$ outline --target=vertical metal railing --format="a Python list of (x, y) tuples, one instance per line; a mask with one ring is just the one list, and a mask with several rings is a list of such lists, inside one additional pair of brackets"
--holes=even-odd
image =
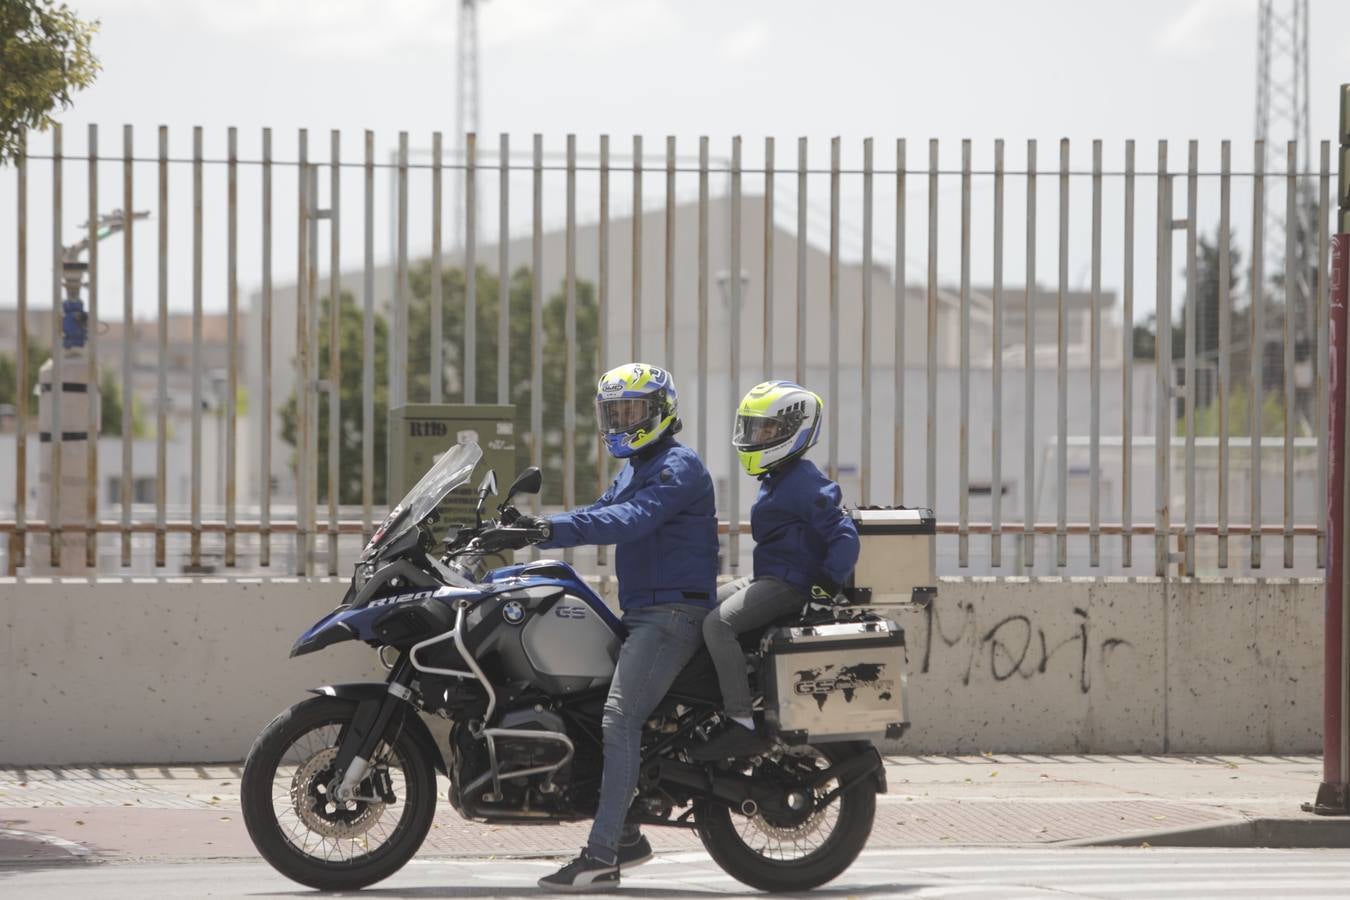
[[(893, 377), (894, 412), (892, 435), (893, 447), (893, 504), (898, 506), (905, 502), (904, 485), (905, 404), (906, 334), (906, 317), (908, 306), (907, 288), (906, 219), (906, 139), (898, 139), (896, 146), (896, 197), (895, 242), (894, 350)], [(803, 266), (804, 250), (799, 246), (799, 266)], [(804, 170), (804, 157), (801, 161)]]
[(1171, 348), (1171, 304), (1172, 274), (1171, 270), (1172, 212), (1171, 177), (1168, 173), (1168, 144), (1164, 139), (1158, 142), (1156, 181), (1157, 206), (1155, 272), (1156, 289), (1155, 300), (1156, 319), (1155, 376), (1155, 575), (1162, 577), (1168, 573), (1170, 517), (1170, 446), (1174, 395)]
[(1057, 431), (1056, 462), (1057, 484), (1056, 554), (1057, 566), (1064, 567), (1067, 563), (1068, 413), (1068, 375), (1066, 297), (1068, 285), (1069, 217), (1069, 174), (1070, 143), (1067, 138), (1061, 140), (1058, 180), (1059, 198), (1059, 234), (1058, 247), (1057, 312), (1056, 316), (1057, 334)]
[(675, 329), (676, 303), (675, 299), (676, 255), (676, 141), (674, 136), (666, 136), (665, 172), (664, 233), (664, 314), (663, 323), (664, 351), (662, 365), (669, 371), (675, 367)]
[[(86, 458), (85, 524), (86, 528), (85, 553), (85, 567), (91, 569), (97, 568), (98, 546), (98, 461), (99, 405), (93, 402), (99, 383), (98, 344), (99, 328), (88, 329), (88, 350), (85, 433), (88, 450)], [(99, 322), (99, 276), (98, 241), (99, 233), (98, 142), (98, 126), (90, 123), (87, 134), (87, 184), (88, 188), (86, 229), (88, 242), (87, 309), (89, 321)]]
[[(168, 356), (170, 244), (169, 211), (170, 205), (169, 170), (169, 133), (167, 127), (160, 125), (158, 136), (157, 306), (156, 359), (158, 363), (156, 391), (156, 468), (155, 567), (167, 566), (168, 444)], [(123, 566), (130, 564), (130, 532), (133, 479), (131, 442), (127, 438), (134, 424), (130, 404), (124, 404), (122, 495), (124, 531), (123, 536)], [(125, 257), (124, 318), (125, 345), (124, 396), (130, 397), (134, 338), (132, 252), (130, 240), (124, 240)], [(131, 132), (128, 125), (125, 152), (125, 209), (133, 209)]]
[[(444, 370), (444, 337), (443, 333), (444, 313), (443, 282), (444, 263), (443, 254), (443, 179), (442, 134), (438, 130), (432, 136), (431, 203), (431, 261), (430, 296), (430, 341), (429, 402), (435, 404), (444, 402), (443, 382)], [(466, 266), (465, 273), (466, 283), (473, 279)]]
[(202, 431), (201, 410), (203, 395), (203, 378), (202, 339), (204, 239), (203, 232), (204, 210), (203, 183), (203, 132), (200, 125), (193, 128), (192, 171), (192, 345), (191, 486), (190, 490), (191, 518), (190, 557), (193, 570), (200, 569), (202, 562), (202, 515), (201, 502), (202, 480)]
[[(565, 301), (564, 324), (563, 445), (563, 504), (570, 509), (576, 505), (575, 469), (576, 465), (576, 347), (577, 337), (576, 314), (576, 139), (574, 134), (568, 134), (566, 140), (565, 262), (564, 287)], [(565, 555), (568, 562), (573, 561), (570, 552)]]
[(1125, 155), (1123, 211), (1124, 224), (1122, 289), (1122, 321), (1127, 327), (1122, 327), (1121, 428), (1121, 558), (1123, 567), (1131, 567), (1133, 562), (1132, 484), (1133, 468), (1133, 371), (1134, 343), (1133, 336), (1134, 306), (1135, 160), (1135, 141), (1126, 140)]
[[(261, 413), (259, 417), (260, 444), (259, 449), (259, 565), (267, 569), (271, 564), (271, 511), (272, 489), (271, 466), (273, 419), (272, 387), (273, 363), (273, 205), (272, 130), (264, 127), (262, 135), (261, 208), (261, 265), (260, 378), (262, 397)], [(375, 358), (373, 340), (363, 347), (363, 358), (371, 360), (371, 365), (363, 367), (363, 404), (374, 404), (373, 362)], [(368, 445), (373, 455), (373, 440), (365, 440), (372, 432), (368, 421), (363, 419), (363, 444)], [(367, 131), (367, 161), (374, 150)]]
[[(826, 409), (828, 437), (828, 476), (837, 481), (839, 470), (839, 356), (840, 324), (840, 211), (841, 143), (839, 137), (831, 139), (830, 184), (828, 298), (828, 366), (829, 370)], [(733, 257), (733, 280), (739, 285), (739, 252)], [(739, 230), (739, 218), (737, 214), (735, 227)], [(734, 240), (739, 247), (739, 233)], [(734, 201), (739, 203), (739, 198), (734, 195)], [(739, 371), (737, 367), (733, 367), (733, 372)]]
[(57, 398), (63, 398), (65, 390), (62, 315), (61, 295), (64, 253), (62, 232), (63, 214), (63, 137), (61, 125), (55, 125), (52, 134), (52, 277), (51, 350), (53, 366), (49, 376), (47, 392), (52, 399), (48, 421), (49, 444), (51, 448), (48, 483), (49, 505), (49, 564), (58, 570), (61, 566), (64, 516), (62, 507), (64, 447), (63, 403)]
[(994, 173), (992, 207), (992, 283), (990, 297), (991, 339), (991, 403), (990, 562), (991, 568), (1000, 568), (1002, 564), (1002, 505), (1003, 483), (1002, 466), (1003, 446), (1002, 442), (1003, 422), (1003, 349), (1004, 301), (1003, 294), (1004, 210), (1004, 140), (997, 139), (994, 148)]
[[(798, 141), (796, 256), (795, 286), (796, 290), (796, 367), (795, 378), (797, 383), (804, 383), (806, 379), (807, 364), (806, 349), (806, 326), (808, 288), (806, 263), (808, 242), (808, 139), (802, 136)], [(706, 169), (706, 158), (700, 165)]]
[[(224, 417), (225, 421), (224, 504), (225, 528), (224, 565), (228, 568), (235, 568), (237, 559), (237, 424), (239, 321), (238, 298), (238, 143), (237, 128), (229, 127), (227, 134), (227, 283), (226, 287), (227, 317), (226, 339), (227, 349), (227, 370)], [(336, 546), (331, 553), (336, 559)]]
[[(465, 283), (464, 341), (462, 375), (464, 390), (464, 404), (477, 404), (477, 188), (476, 168), (477, 164), (477, 134), (470, 133), (465, 135), (464, 193), (465, 199), (464, 215), (465, 219), (464, 275)], [(439, 270), (435, 275), (439, 281)]]
[[(1326, 561), (1325, 513), (1302, 499), (1326, 477), (1327, 277), (1330, 144), (1315, 170), (1299, 170), (1296, 144), (1272, 174), (1282, 182), (1285, 219), (1316, 219), (1315, 235), (1291, 231), (1275, 260), (1264, 258), (1265, 147), (1255, 144), (1252, 172), (1234, 172), (1228, 140), (1211, 164), (1200, 141), (1188, 141), (1185, 168), (1169, 169), (1167, 142), (1158, 143), (1157, 165), (1136, 168), (1134, 140), (1121, 149), (1060, 141), (1057, 164), (1038, 167), (1036, 141), (1027, 141), (1025, 166), (1009, 167), (999, 139), (988, 167), (964, 139), (958, 166), (943, 167), (936, 139), (922, 162), (908, 161), (903, 138), (880, 160), (867, 137), (857, 164), (837, 137), (814, 170), (802, 137), (793, 164), (766, 137), (762, 165), (733, 140), (729, 158), (713, 160), (707, 138), (684, 159), (673, 135), (650, 173), (637, 134), (629, 158), (612, 155), (609, 139), (571, 136), (549, 156), (536, 134), (530, 159), (512, 159), (509, 134), (483, 149), (467, 134), (463, 158), (444, 158), (441, 132), (428, 132), (429, 152), (398, 132), (395, 155), (377, 163), (376, 133), (363, 133), (363, 152), (344, 161), (339, 131), (320, 160), (301, 129), (294, 159), (276, 160), (268, 128), (255, 159), (234, 130), (193, 129), (187, 158), (173, 158), (166, 127), (151, 152), (138, 159), (130, 126), (108, 159), (94, 125), (81, 148), (56, 129), (45, 155), (23, 146), (4, 218), (16, 222), (17, 389), (31, 390), (29, 315), (29, 282), (48, 277), (47, 258), (30, 267), (31, 228), (51, 229), (51, 319), (34, 343), (62, 343), (64, 202), (88, 211), (86, 301), (92, 324), (83, 364), (95, 385), (110, 377), (122, 399), (119, 444), (75, 456), (71, 432), (96, 433), (100, 406), (44, 405), (40, 443), (16, 439), (13, 509), (0, 511), (9, 572), (33, 565), (95, 568), (105, 533), (120, 569), (273, 567), (275, 550), (295, 572), (338, 572), (387, 499), (377, 491), (384, 404), (457, 399), (519, 404), (535, 465), (556, 450), (562, 501), (582, 502), (603, 487), (613, 464), (590, 432), (578, 379), (618, 362), (616, 344), (675, 370), (694, 443), (725, 487), (729, 570), (738, 571), (748, 495), (711, 404), (736, 403), (750, 381), (789, 375), (816, 382), (828, 405), (820, 458), (852, 503), (894, 502), (936, 507), (943, 568), (1081, 573), (1134, 571), (1133, 537), (1153, 535), (1155, 572), (1196, 574), (1262, 567), (1262, 535), (1281, 535), (1282, 569), (1312, 572)], [(109, 162), (123, 211), (143, 202), (155, 220), (154, 267), (139, 273), (130, 215), (114, 249), (97, 249)], [(497, 269), (496, 390), (477, 383), (479, 264)], [(1156, 252), (1136, 260), (1135, 179), (1157, 180)], [(273, 207), (274, 178), (296, 176), (295, 260), (274, 265), (274, 227), (291, 227), (291, 207)], [(908, 269), (911, 176), (922, 178), (925, 252), (918, 281)], [(464, 246), (444, 247), (443, 179), (465, 186)], [(643, 260), (660, 268), (660, 340), (644, 334)], [(512, 257), (530, 275), (529, 320), (512, 324)], [(643, 230), (644, 180), (664, 176), (659, 228)], [(479, 167), (496, 169), (496, 201), (479, 213), (473, 196)], [(27, 183), (35, 165), (50, 166), (51, 189), (34, 217)], [(1038, 234), (1038, 191), (1054, 176), (1056, 222)], [(49, 401), (70, 375), (70, 354), (56, 352), (44, 380)], [(360, 284), (359, 337), (343, 328), (343, 290)], [(389, 221), (375, 222), (375, 173), (391, 174)], [(1152, 468), (1155, 522), (1141, 525), (1134, 518)], [(1038, 255), (1054, 252), (1055, 286), (1036, 284)], [(361, 190), (364, 216), (341, 217), (342, 191)], [(726, 352), (709, 292), (716, 277), (726, 311)], [(38, 453), (44, 472), (35, 519), (28, 468)], [(613, 171), (632, 172), (631, 202), (611, 193)], [(1232, 227), (1251, 188), (1252, 235)], [(545, 353), (545, 323), (559, 323), (563, 346)], [(1153, 266), (1154, 289), (1136, 298), (1133, 278)], [(1012, 215), (1005, 192), (1026, 187), (1024, 215)], [(444, 272), (459, 264), (465, 291), (446, 292)], [(394, 237), (387, 256), (374, 252), (377, 223)], [(27, 401), (14, 404), (15, 431), (32, 425)], [(511, 191), (512, 176), (530, 172), (530, 199)], [(512, 361), (529, 355), (528, 379), (513, 385)], [(1246, 285), (1229, 275), (1247, 241)], [(102, 278), (100, 264), (121, 254), (120, 278)], [(543, 414), (561, 377), (562, 415)], [(1172, 189), (1184, 176), (1187, 208), (1178, 215)], [(360, 391), (360, 409), (343, 410), (343, 389)], [(1251, 552), (1233, 560), (1229, 542), (1246, 536)], [(1016, 559), (1003, 559), (1010, 514)], [(1262, 520), (1267, 503), (1281, 503), (1280, 522)], [(388, 353), (389, 376), (375, 372), (377, 350)], [(1185, 229), (1185, 262), (1174, 261), (1174, 243)], [(291, 447), (273, 446), (281, 416)], [(1022, 397), (1005, 390), (1020, 366)], [(294, 535), (294, 549), (272, 545), (276, 534)], [(32, 559), (30, 536), (50, 546)], [(1023, 265), (1004, 255), (1021, 241)], [(1020, 418), (1023, 442), (1004, 434)], [(610, 282), (628, 275), (626, 299)], [(261, 240), (238, 240), (256, 222)], [(796, 319), (791, 340), (777, 320)]]
[(1102, 141), (1094, 140), (1092, 146), (1092, 198), (1091, 227), (1089, 356), (1090, 376), (1089, 426), (1090, 436), (1089, 474), (1090, 482), (1089, 505), (1089, 567), (1096, 568), (1100, 566), (1101, 493), (1101, 300), (1102, 180)]
[[(729, 352), (727, 389), (728, 411), (735, 411), (740, 397), (738, 378), (740, 371), (740, 324), (742, 304), (741, 254), (742, 248), (742, 147), (740, 135), (732, 138), (730, 170), (729, 245), (730, 267), (726, 277), (728, 282), (729, 308), (728, 346)], [(738, 472), (731, 471), (728, 478), (729, 498), (727, 517), (729, 525), (728, 544), (728, 567), (733, 575), (739, 573), (740, 541), (739, 520), (740, 500)]]
[[(774, 207), (775, 139), (771, 136), (765, 138), (763, 248), (763, 381), (775, 378), (774, 357), (774, 248), (775, 240)], [(667, 260), (673, 259), (673, 244), (667, 247)], [(669, 182), (668, 194), (673, 198), (674, 184), (673, 179)], [(869, 263), (864, 261), (864, 285), (868, 284), (866, 276)], [(870, 254), (870, 244), (865, 237), (864, 254)], [(868, 180), (869, 187), (866, 203), (870, 205), (870, 174)], [(870, 214), (865, 214), (866, 220), (870, 229)], [(868, 141), (868, 151), (870, 160), (870, 140)]]
[(970, 369), (971, 361), (970, 338), (971, 315), (970, 254), (971, 226), (971, 140), (964, 139), (961, 146), (961, 165), (959, 313), (960, 347), (959, 428), (958, 451), (959, 455), (958, 534), (958, 566), (965, 569), (969, 564), (969, 524), (970, 448)]
[[(307, 284), (309, 239), (308, 226), (311, 202), (309, 192), (307, 130), (300, 128), (298, 136), (297, 199), (297, 244), (295, 313), (296, 317), (296, 423), (298, 460), (307, 462), (310, 458), (309, 410), (311, 393), (309, 389), (310, 360), (309, 355)], [(296, 508), (295, 573), (301, 576), (308, 575), (309, 544), (308, 511), (312, 506), (307, 465), (297, 466), (295, 481)], [(402, 177), (406, 155), (406, 134), (400, 134), (400, 211), (405, 210), (406, 185)], [(400, 252), (399, 285), (401, 291), (406, 264)], [(403, 304), (398, 297), (395, 309), (396, 322), (401, 321)], [(396, 403), (395, 392), (391, 389), (390, 405)], [(400, 226), (400, 232), (406, 235), (406, 226)], [(395, 332), (402, 334), (396, 324)]]
[(1225, 139), (1221, 146), (1220, 201), (1218, 241), (1219, 262), (1218, 307), (1219, 314), (1217, 391), (1219, 444), (1218, 451), (1218, 513), (1217, 554), (1219, 568), (1226, 568), (1228, 563), (1229, 492), (1230, 434), (1229, 422), (1231, 315), (1232, 300), (1231, 295), (1230, 219), (1231, 211), (1231, 143)]
[(1264, 328), (1265, 287), (1263, 266), (1264, 228), (1264, 170), (1265, 152), (1264, 141), (1256, 140), (1254, 149), (1253, 228), (1249, 285), (1250, 294), (1249, 321), (1249, 359), (1250, 363), (1248, 421), (1250, 442), (1249, 446), (1250, 498), (1250, 569), (1261, 568), (1262, 478), (1262, 455), (1264, 372)]
[(939, 145), (937, 138), (929, 141), (927, 245), (927, 322), (926, 334), (927, 396), (926, 410), (927, 422), (925, 497), (927, 507), (937, 509), (937, 375), (938, 371), (937, 350), (938, 306), (938, 239), (939, 199), (938, 195)]
[(1029, 570), (1035, 566), (1035, 429), (1036, 315), (1036, 280), (1037, 144), (1033, 138), (1027, 142), (1026, 160), (1026, 249), (1023, 315), (1024, 329), (1024, 404), (1023, 539), (1021, 551), (1022, 565)]
[(631, 293), (631, 316), (630, 325), (632, 362), (642, 360), (642, 315), (643, 195), (642, 189), (643, 169), (643, 141), (641, 136), (634, 136), (632, 140), (632, 194)]
[(1195, 456), (1196, 446), (1196, 371), (1197, 266), (1198, 142), (1188, 141), (1186, 241), (1186, 278), (1184, 320), (1184, 357), (1185, 483), (1184, 574), (1189, 577), (1195, 574), (1195, 545), (1196, 527), (1195, 510), (1196, 488)]
[(362, 344), (363, 359), (370, 361), (362, 367), (362, 475), (361, 506), (362, 540), (367, 540), (373, 531), (375, 420), (376, 340), (374, 318), (374, 133), (368, 130), (364, 134), (363, 184), (364, 206), (364, 234), (362, 280), (362, 311), (363, 315)]
[[(27, 297), (28, 285), (27, 247), (28, 211), (27, 189), (28, 177), (28, 153), (26, 133), (20, 133), (16, 155), (15, 222), (16, 226), (15, 293), (17, 323), (15, 341), (15, 414), (16, 428), (14, 518), (15, 525), (9, 551), (9, 575), (27, 564), (27, 499), (28, 399), (30, 388), (28, 381)], [(130, 371), (124, 356), (124, 373)]]
[[(863, 232), (861, 286), (861, 342), (859, 366), (862, 392), (861, 401), (860, 487), (858, 503), (871, 504), (872, 433), (873, 409), (872, 399), (873, 261), (873, 143), (869, 137), (864, 143), (863, 182)], [(769, 313), (770, 294), (766, 281), (765, 319), (766, 357), (769, 353), (770, 334)], [(772, 233), (766, 222), (766, 260)], [(770, 274), (766, 261), (766, 280)], [(770, 376), (766, 364), (766, 378)]]
[[(511, 333), (510, 287), (511, 278), (509, 252), (510, 236), (510, 150), (509, 135), (502, 133), (499, 138), (499, 219), (497, 271), (498, 275), (497, 388), (497, 404), (506, 405), (511, 403), (510, 365), (511, 357), (510, 349)], [(603, 297), (600, 301), (600, 334), (604, 335), (605, 303)]]

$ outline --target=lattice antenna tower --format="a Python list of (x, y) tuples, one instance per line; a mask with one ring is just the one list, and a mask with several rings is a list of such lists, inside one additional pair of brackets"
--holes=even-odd
[[(465, 137), (466, 133), (479, 133), (480, 92), (477, 11), (478, 4), (486, 0), (456, 0), (459, 5), (457, 40), (457, 71), (455, 135), (456, 163), (463, 164), (466, 158)], [(452, 215), (452, 247), (461, 252), (464, 247), (465, 192), (463, 176), (457, 172), (452, 181), (454, 192)], [(475, 222), (479, 218), (475, 207)]]
[(1267, 177), (1264, 253), (1266, 273), (1283, 273), (1288, 229), (1295, 228), (1295, 333), (1298, 340), (1307, 339), (1311, 313), (1309, 305), (1315, 256), (1316, 195), (1310, 182), (1301, 179), (1295, 223), (1286, 221), (1286, 206), (1280, 181), (1286, 167), (1287, 141), (1297, 141), (1297, 163), (1300, 171), (1309, 172), (1312, 148), (1309, 109), (1309, 0), (1260, 0), (1258, 19), (1258, 57), (1256, 115), (1256, 138), (1264, 140), (1265, 158), (1261, 162)]

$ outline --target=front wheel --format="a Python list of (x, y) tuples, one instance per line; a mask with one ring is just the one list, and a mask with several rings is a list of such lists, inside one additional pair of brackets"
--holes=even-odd
[(242, 812), (248, 832), (261, 855), (279, 872), (297, 882), (321, 890), (354, 890), (377, 882), (395, 873), (417, 852), (430, 827), (437, 799), (434, 765), (408, 733), (393, 726), (372, 755), (371, 770), (355, 793), (365, 799), (336, 803), (330, 796), (335, 777), (334, 766), (340, 741), (356, 710), (355, 703), (329, 697), (316, 697), (297, 704), (275, 718), (256, 739), (246, 761), (241, 784)]
[[(761, 810), (751, 817), (735, 813), (723, 805), (704, 800), (696, 811), (697, 831), (712, 859), (733, 878), (754, 888), (772, 892), (810, 890), (840, 876), (857, 858), (870, 836), (876, 811), (875, 783), (869, 777), (833, 797), (827, 804), (816, 804), (839, 786), (833, 780), (814, 789), (812, 802), (804, 805), (800, 813), (769, 814)], [(808, 780), (813, 772), (821, 771), (860, 752), (860, 744), (824, 744), (791, 748), (781, 759), (745, 767), (744, 772), (754, 778), (781, 781), (788, 790), (792, 784)]]

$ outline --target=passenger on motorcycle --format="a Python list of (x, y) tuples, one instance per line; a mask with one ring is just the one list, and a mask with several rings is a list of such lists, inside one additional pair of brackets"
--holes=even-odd
[(520, 523), (549, 535), (539, 546), (546, 548), (614, 544), (620, 599), (627, 636), (621, 649), (603, 715), (604, 765), (597, 814), (586, 846), (575, 860), (539, 882), (541, 887), (556, 890), (593, 890), (618, 886), (620, 868), (637, 865), (651, 858), (651, 847), (635, 825), (624, 824), (638, 780), (642, 727), (702, 642), (702, 620), (715, 603), (719, 551), (713, 481), (697, 454), (674, 439), (681, 426), (675, 385), (669, 371), (635, 362), (610, 370), (601, 377), (595, 401), (600, 432), (612, 456), (629, 461), (606, 492), (593, 504), (558, 515)]
[(699, 761), (745, 757), (765, 750), (771, 742), (763, 724), (754, 722), (745, 657), (736, 636), (801, 609), (808, 597), (831, 602), (852, 571), (859, 555), (859, 539), (853, 520), (841, 510), (841, 489), (803, 455), (817, 442), (823, 406), (820, 396), (788, 380), (759, 383), (742, 399), (735, 422), (733, 444), (746, 471), (760, 479), (761, 487), (750, 514), (754, 541), (754, 577), (740, 579), (719, 588), (717, 609), (703, 620), (703, 635), (717, 672), (729, 726), (690, 755)]

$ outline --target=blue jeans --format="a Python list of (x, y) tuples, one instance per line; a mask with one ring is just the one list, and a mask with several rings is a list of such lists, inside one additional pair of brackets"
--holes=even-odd
[(604, 767), (597, 811), (587, 848), (607, 859), (614, 857), (638, 780), (643, 726), (666, 694), (674, 680), (702, 644), (702, 621), (708, 609), (681, 604), (663, 604), (629, 611), (622, 617), (628, 633), (620, 652), (603, 715)]

